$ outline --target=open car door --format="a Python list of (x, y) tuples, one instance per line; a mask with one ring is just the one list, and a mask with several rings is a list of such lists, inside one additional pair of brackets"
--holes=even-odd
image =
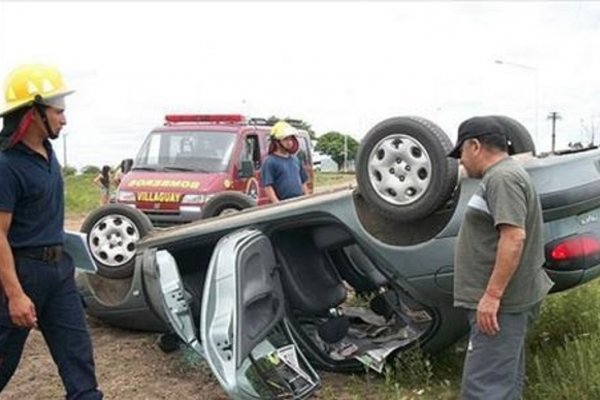
[(199, 355), (204, 356), (203, 350), (197, 338), (195, 325), (193, 319), (191, 309), (186, 299), (183, 285), (175, 259), (168, 251), (164, 250), (156, 251), (156, 265), (159, 278), (162, 295), (163, 305), (163, 310), (173, 331), (179, 336), (182, 341), (198, 353)]
[(285, 303), (278, 268), (270, 241), (264, 234), (254, 229), (245, 229), (223, 237), (215, 247), (205, 282), (201, 315), (201, 338), (206, 359), (223, 388), (232, 399), (302, 399), (311, 395), (320, 385), (319, 377), (300, 351), (293, 339), (285, 317)]
[(97, 266), (90, 251), (87, 240), (87, 236), (85, 233), (73, 231), (65, 230), (63, 234), (64, 238), (63, 247), (64, 245), (64, 251), (70, 255), (73, 261), (74, 265), (79, 271), (95, 274), (97, 273)]

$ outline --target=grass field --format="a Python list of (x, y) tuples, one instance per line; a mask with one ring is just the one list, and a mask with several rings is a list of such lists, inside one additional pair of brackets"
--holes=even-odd
[(65, 177), (64, 181), (66, 194), (65, 203), (66, 211), (67, 215), (75, 215), (86, 214), (96, 208), (100, 205), (100, 190), (93, 182), (95, 175), (87, 174), (81, 175), (73, 175)]
[(355, 180), (355, 175), (350, 173), (336, 173), (322, 172), (315, 174), (315, 189), (323, 188), (340, 185), (353, 183)]
[[(600, 339), (600, 283), (593, 282), (571, 291), (550, 296), (545, 302), (540, 316), (528, 338), (527, 377), (524, 398), (529, 400), (566, 399), (600, 399)], [(345, 399), (456, 399), (459, 393), (460, 375), (466, 345), (464, 341), (432, 357), (421, 354), (418, 349), (404, 354), (396, 364), (396, 368), (389, 368), (383, 376), (368, 373), (363, 375), (345, 377), (341, 379)], [(92, 183), (93, 175), (68, 176), (65, 180), (67, 215), (84, 215), (99, 205), (99, 189)], [(316, 175), (315, 188), (338, 185), (353, 181), (352, 175), (322, 173)], [(333, 400), (339, 398), (340, 378), (328, 379), (326, 373), (320, 398)]]

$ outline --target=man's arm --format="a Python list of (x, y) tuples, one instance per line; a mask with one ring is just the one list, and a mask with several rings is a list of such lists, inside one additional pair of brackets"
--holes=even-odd
[(304, 165), (300, 161), (299, 165), (300, 169), (299, 174), (300, 172), (300, 179), (302, 183), (302, 191), (304, 195), (308, 195), (311, 194), (308, 186), (309, 176), (305, 169)]
[(271, 203), (277, 203), (279, 202), (279, 198), (277, 196), (273, 187), (271, 186), (266, 186), (264, 189), (267, 197)]
[(17, 276), (15, 266), (13, 255), (8, 240), (8, 234), (12, 218), (12, 213), (0, 212), (0, 282), (5, 295), (8, 301), (10, 318), (14, 324), (21, 327), (33, 328), (37, 326), (37, 318), (34, 304), (24, 292)]
[(276, 203), (280, 201), (273, 187), (274, 183), (273, 160), (269, 154), (266, 158), (261, 168), (261, 185), (264, 189), (266, 195), (270, 203)]
[(308, 195), (310, 194), (310, 190), (308, 186), (308, 182), (304, 182), (302, 185), (302, 190), (304, 195)]
[(512, 225), (502, 224), (498, 226), (500, 233), (495, 263), (493, 270), (483, 297), (479, 301), (477, 312), (477, 323), (481, 331), (489, 335), (497, 333), (500, 329), (497, 316), (502, 296), (520, 262), (525, 240), (526, 234), (524, 229)]

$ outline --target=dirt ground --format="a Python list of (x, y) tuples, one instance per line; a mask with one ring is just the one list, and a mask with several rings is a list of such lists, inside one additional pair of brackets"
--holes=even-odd
[[(156, 346), (157, 334), (128, 331), (111, 327), (96, 319), (88, 318), (88, 324), (94, 347), (97, 377), (101, 389), (107, 399), (145, 400), (166, 399), (228, 399), (207, 366), (202, 362), (189, 350), (181, 350), (167, 355)], [(30, 399), (35, 400), (56, 399), (65, 398), (65, 393), (60, 378), (40, 332), (32, 331), (27, 341), (22, 359), (14, 376), (0, 396), (0, 399), (13, 400)], [(345, 375), (325, 374), (325, 379), (329, 388), (344, 386)], [(84, 218), (85, 217), (69, 218), (66, 222), (66, 229), (78, 230)]]
[[(126, 331), (113, 328), (91, 318), (88, 322), (94, 346), (97, 375), (99, 384), (107, 399), (227, 399), (205, 365), (185, 358), (191, 354), (184, 351), (166, 354), (156, 347), (155, 342), (157, 335)], [(64, 398), (64, 390), (60, 379), (41, 335), (38, 331), (33, 331), (28, 340), (21, 363), (13, 378), (0, 397), (4, 399), (57, 399)]]

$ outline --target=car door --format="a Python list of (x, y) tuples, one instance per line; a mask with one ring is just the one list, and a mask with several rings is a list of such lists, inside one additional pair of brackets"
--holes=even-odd
[(178, 335), (183, 342), (197, 352), (200, 356), (204, 357), (204, 353), (196, 334), (197, 330), (193, 320), (191, 308), (188, 301), (175, 259), (167, 250), (161, 250), (156, 252), (156, 265), (162, 296), (162, 300), (163, 310), (173, 331)]
[(202, 304), (200, 331), (206, 360), (226, 392), (233, 399), (251, 399), (272, 398), (299, 399), (306, 398), (317, 389), (320, 383), (319, 377), (300, 351), (292, 337), (285, 315), (284, 297), (279, 275), (279, 271), (269, 239), (256, 229), (244, 229), (223, 237), (216, 246), (211, 259), (205, 283)]
[(97, 266), (90, 251), (87, 240), (87, 236), (85, 233), (67, 230), (64, 230), (64, 236), (63, 247), (64, 251), (70, 255), (73, 261), (74, 266), (80, 271), (95, 274), (97, 273)]

